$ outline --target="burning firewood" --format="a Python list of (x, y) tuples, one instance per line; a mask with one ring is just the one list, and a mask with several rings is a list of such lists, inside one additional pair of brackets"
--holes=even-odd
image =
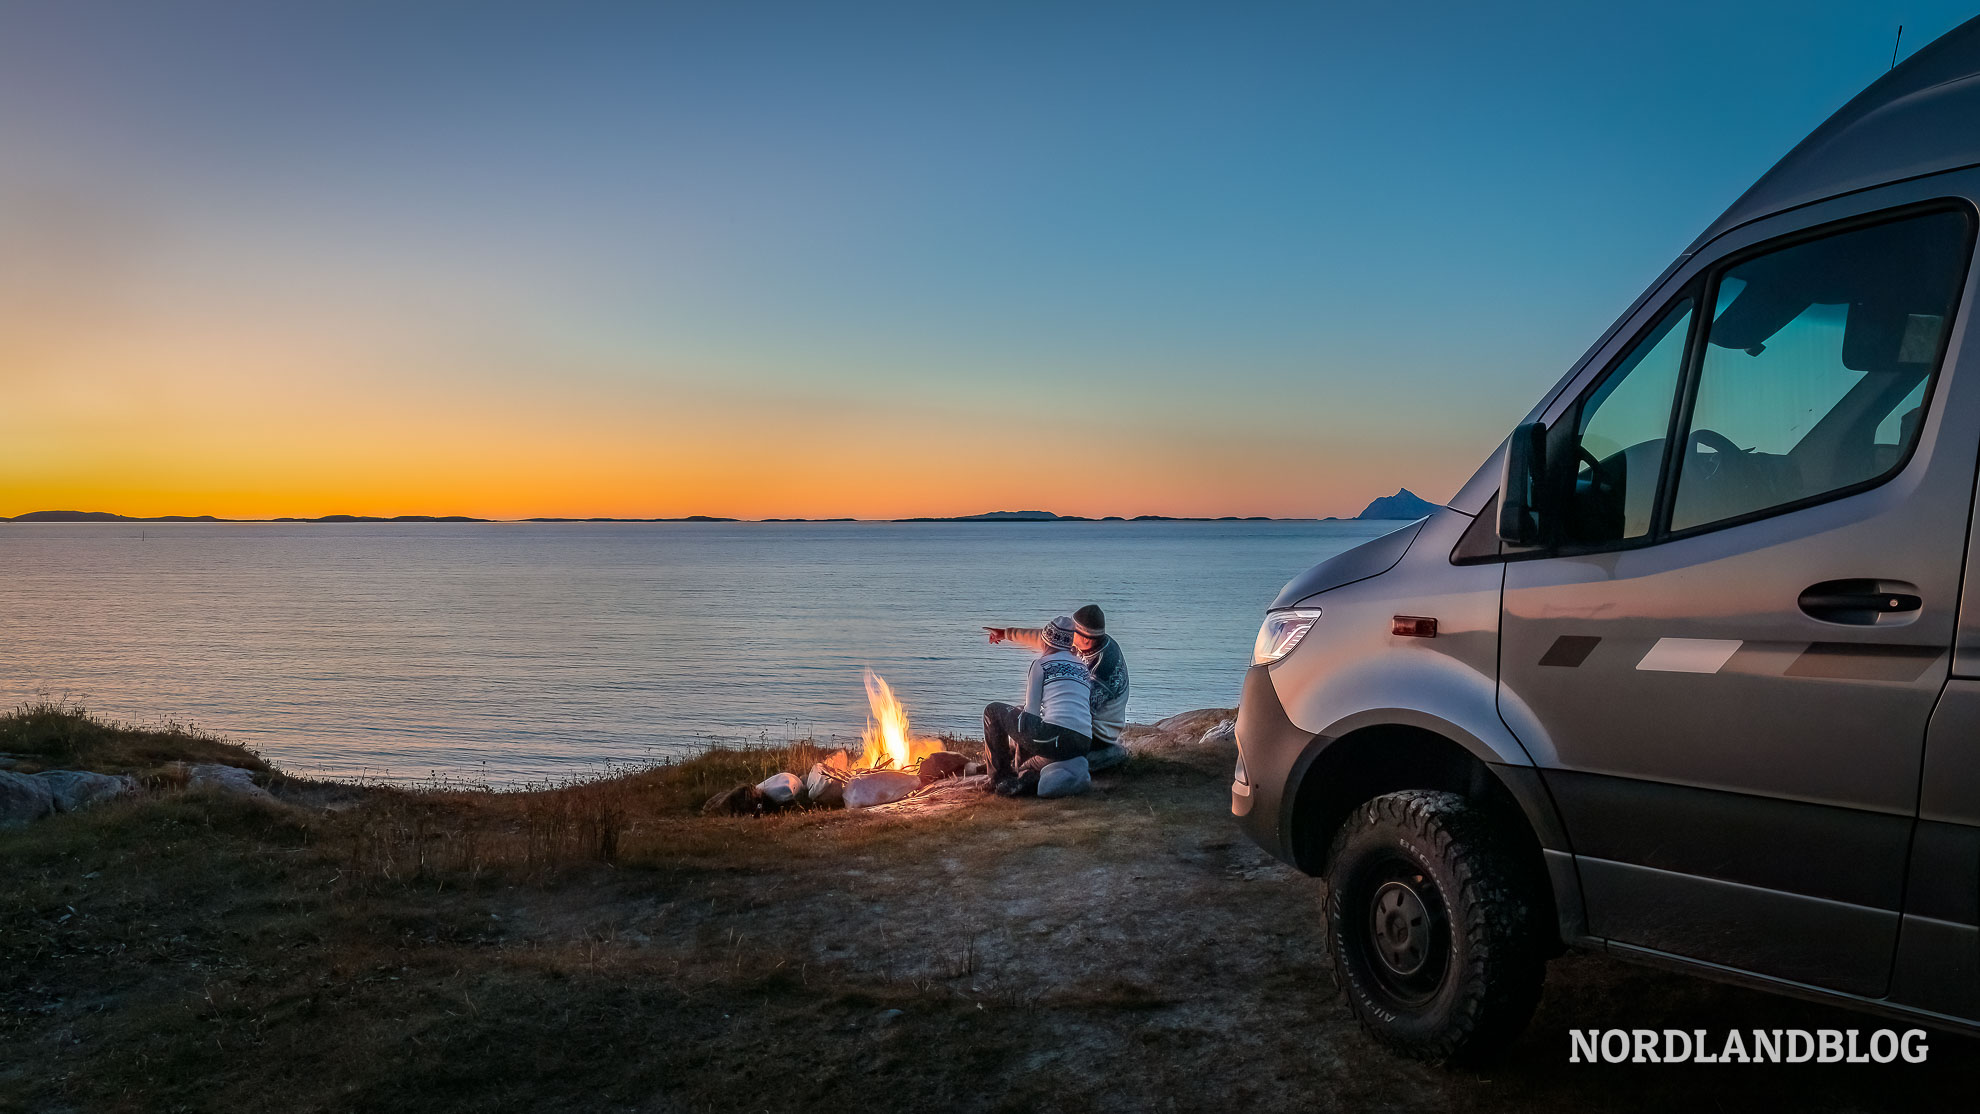
[(916, 766), (916, 773), (924, 784), (940, 780), (961, 776), (969, 763), (969, 759), (964, 755), (950, 751), (937, 751), (922, 758)]
[(804, 780), (805, 798), (814, 807), (839, 807), (845, 803), (845, 790), (848, 779), (841, 773), (821, 762), (814, 764)]
[(761, 815), (786, 808), (829, 807), (867, 808), (897, 802), (934, 783), (961, 778), (972, 764), (966, 755), (944, 750), (939, 740), (912, 737), (905, 709), (885, 681), (869, 670), (864, 675), (871, 713), (857, 756), (846, 750), (815, 764), (802, 778), (791, 772), (775, 774), (756, 786), (738, 786), (711, 799), (702, 810), (709, 815)]

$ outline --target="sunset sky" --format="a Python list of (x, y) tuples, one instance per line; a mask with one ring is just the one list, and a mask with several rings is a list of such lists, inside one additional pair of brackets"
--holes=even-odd
[(0, 515), (52, 508), (255, 517), (328, 514), (905, 516), (1035, 507), (1071, 514), (1342, 516), (1401, 486), (1446, 499), (1536, 398), (1697, 232), (1798, 139), (1888, 66), (1897, 23), (1907, 54), (1973, 13), (1971, 3), (1509, 4), (113, 3), (0, 1)]

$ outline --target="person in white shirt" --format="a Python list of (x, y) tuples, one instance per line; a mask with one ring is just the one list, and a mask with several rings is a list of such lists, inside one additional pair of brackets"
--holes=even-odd
[[(1129, 691), (1128, 671), (1120, 644), (1106, 632), (1105, 616), (1098, 604), (1087, 604), (1072, 613), (1075, 632), (1073, 650), (1088, 667), (1092, 688), (1091, 706), (1093, 750), (1088, 756), (1095, 772), (1126, 761), (1127, 753), (1118, 741), (1125, 725)], [(1035, 651), (1041, 649), (1043, 632), (1040, 628), (985, 627), (990, 642), (1024, 647)]]
[(1039, 756), (1052, 763), (1086, 755), (1092, 747), (1091, 678), (1087, 665), (1072, 651), (1076, 625), (1069, 615), (1055, 617), (1041, 632), (1040, 651), (1028, 668), (1026, 697), (1023, 707), (995, 701), (984, 709), (985, 763), (991, 778), (990, 788), (1001, 795), (1017, 796), (1027, 788), (1017, 768), (1027, 760)]

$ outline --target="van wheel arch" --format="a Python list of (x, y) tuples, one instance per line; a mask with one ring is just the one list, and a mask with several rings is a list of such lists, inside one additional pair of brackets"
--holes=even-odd
[[(1496, 816), (1506, 829), (1523, 865), (1543, 880), (1547, 875), (1541, 844), (1533, 823), (1511, 790), (1489, 766), (1460, 743), (1426, 728), (1400, 724), (1381, 724), (1358, 729), (1329, 742), (1308, 765), (1293, 797), (1288, 844), (1298, 869), (1313, 876), (1325, 875), (1335, 835), (1357, 807), (1386, 794), (1407, 790), (1431, 790), (1459, 793), (1469, 802)], [(1551, 886), (1541, 886), (1547, 924), (1558, 924)]]

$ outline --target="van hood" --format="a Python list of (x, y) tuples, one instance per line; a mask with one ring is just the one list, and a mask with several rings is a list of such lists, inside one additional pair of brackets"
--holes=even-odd
[(1297, 576), (1287, 583), (1270, 606), (1272, 610), (1293, 606), (1317, 594), (1384, 573), (1400, 561), (1427, 521), (1427, 517), (1407, 524), (1391, 532), (1363, 543), (1316, 565)]

